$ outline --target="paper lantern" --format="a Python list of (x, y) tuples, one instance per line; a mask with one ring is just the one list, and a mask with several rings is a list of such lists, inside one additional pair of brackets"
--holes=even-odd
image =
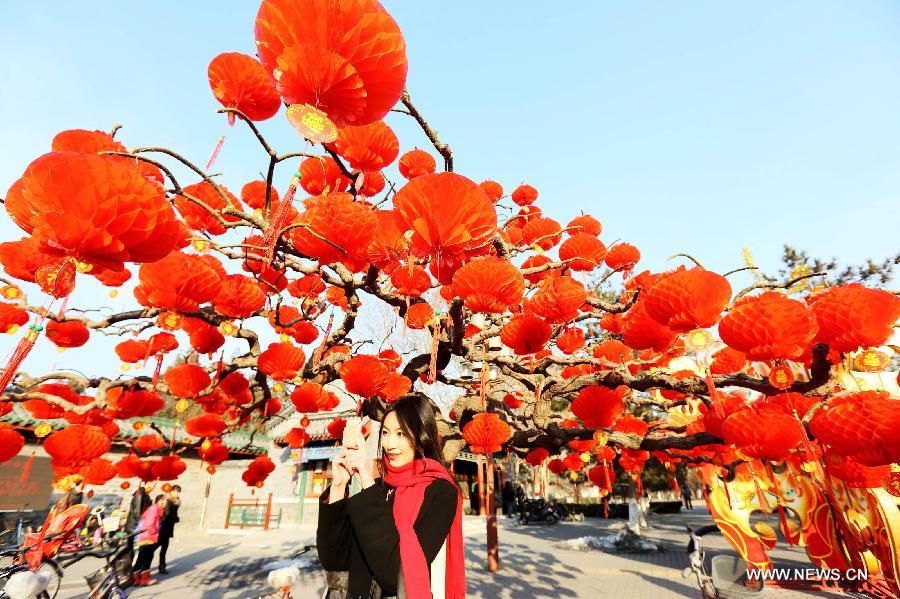
[(299, 413), (312, 413), (327, 409), (326, 407), (330, 402), (329, 393), (319, 383), (307, 382), (296, 386), (289, 397)]
[(570, 355), (577, 351), (585, 346), (585, 338), (584, 331), (580, 328), (576, 326), (570, 326), (564, 330), (562, 334), (557, 337), (556, 342), (557, 347), (565, 354)]
[(814, 342), (825, 343), (833, 350), (846, 353), (869, 347), (882, 346), (892, 335), (893, 327), (900, 318), (900, 298), (885, 290), (867, 288), (860, 284), (855, 283), (832, 287), (826, 291), (810, 299), (810, 307), (820, 328)]
[(598, 220), (591, 216), (586, 214), (583, 214), (574, 218), (567, 224), (566, 228), (572, 236), (579, 233), (583, 233), (595, 236), (595, 237), (600, 235), (602, 231), (602, 225)]
[(170, 367), (164, 375), (164, 379), (168, 387), (168, 392), (177, 397), (188, 398), (196, 398), (210, 385), (211, 381), (210, 377), (206, 370), (198, 365), (185, 363)]
[(215, 466), (223, 462), (228, 459), (229, 453), (228, 449), (223, 443), (216, 441), (211, 441), (206, 447), (202, 447), (197, 451), (203, 461), (212, 466)]
[(358, 355), (342, 363), (338, 369), (341, 378), (344, 382), (347, 391), (365, 397), (376, 396), (388, 380), (388, 372), (384, 365), (377, 357), (368, 355)]
[[(263, 66), (251, 56), (234, 52), (218, 54), (208, 65), (208, 80), (214, 96), (224, 107), (238, 110), (254, 121), (265, 120), (275, 115), (281, 106), (281, 100)], [(229, 123), (234, 124), (234, 114), (228, 113)]]
[(400, 172), (402, 176), (409, 180), (422, 176), (435, 173), (436, 169), (436, 163), (434, 157), (422, 150), (417, 148), (403, 154), (400, 158), (398, 166)]
[[(725, 347), (713, 354), (713, 359), (709, 369), (712, 374), (732, 374), (741, 371), (746, 366), (747, 362), (745, 354), (730, 347)], [(720, 332), (721, 330), (721, 322), (720, 324)]]
[(376, 0), (263, 0), (256, 18), (255, 33), (257, 52), (262, 63), (275, 81), (275, 86), (287, 104), (308, 104), (321, 110), (338, 126), (363, 125), (383, 118), (398, 101), (406, 83), (407, 67), (405, 42), (397, 24)]
[(82, 468), (79, 472), (83, 479), (84, 484), (89, 485), (104, 485), (116, 476), (116, 470), (113, 464), (110, 460), (103, 458), (95, 458), (86, 466)]
[(504, 192), (503, 188), (498, 182), (491, 180), (486, 180), (479, 183), (479, 185), (489, 198), (493, 202), (496, 204), (502, 197)]
[(583, 285), (579, 282), (567, 276), (547, 278), (541, 283), (537, 292), (528, 300), (528, 308), (552, 324), (564, 323), (577, 317), (579, 308), (586, 302), (588, 294)]
[(44, 448), (51, 457), (55, 465), (66, 466), (78, 466), (85, 464), (107, 452), (111, 445), (110, 439), (98, 426), (79, 424), (74, 424), (49, 435), (44, 442)]
[(783, 460), (789, 456), (791, 451), (798, 448), (803, 443), (803, 435), (800, 422), (775, 407), (766, 405), (759, 405), (742, 409), (730, 415), (722, 425), (722, 435), (727, 443), (735, 445), (744, 454), (753, 458), (775, 460)]
[(345, 177), (334, 159), (328, 156), (305, 158), (301, 163), (299, 171), (301, 175), (300, 184), (303, 189), (312, 196), (319, 196), (326, 192), (332, 193), (343, 192), (350, 186), (350, 180)]
[(351, 168), (364, 171), (379, 171), (388, 166), (396, 160), (399, 153), (399, 141), (392, 129), (381, 119), (365, 125), (341, 127), (338, 131), (337, 139), (328, 146), (345, 159)]
[(817, 334), (818, 326), (812, 312), (801, 302), (789, 298), (784, 294), (776, 292), (766, 292), (756, 296), (749, 296), (739, 299), (719, 324), (719, 333), (722, 341), (738, 352), (743, 352), (749, 360), (764, 361), (779, 359), (799, 359)]
[(614, 270), (631, 270), (639, 261), (641, 257), (640, 251), (634, 246), (624, 242), (613, 245), (608, 251), (605, 257), (606, 266)]
[[(633, 349), (640, 350), (652, 349), (657, 352), (661, 352), (667, 349), (675, 340), (678, 333), (650, 317), (646, 310), (644, 301), (638, 300), (627, 312), (623, 318), (621, 327), (624, 343)], [(611, 320), (606, 322), (611, 325)]]
[(0, 302), (0, 332), (6, 333), (17, 330), (19, 327), (28, 323), (29, 319), (28, 313), (14, 304)]
[(143, 305), (181, 312), (195, 312), (199, 310), (199, 306), (214, 299), (219, 291), (225, 272), (218, 260), (210, 256), (200, 256), (178, 252), (173, 252), (164, 258), (152, 264), (143, 265), (138, 272), (139, 284), (134, 291), (135, 298)]
[(556, 221), (548, 217), (538, 217), (530, 220), (522, 229), (523, 241), (525, 245), (534, 246), (543, 251), (548, 251), (558, 244), (562, 237), (562, 230), (560, 224)]
[[(263, 180), (255, 180), (244, 185), (241, 190), (240, 199), (252, 209), (263, 210), (265, 207), (267, 182)], [(270, 208), (273, 209), (278, 205), (280, 197), (277, 189), (273, 186), (270, 191)]]
[(627, 388), (621, 387), (614, 390), (602, 386), (592, 385), (582, 389), (571, 405), (571, 410), (582, 422), (586, 428), (609, 428), (624, 411), (624, 403), (623, 399), (627, 393)]
[(453, 276), (453, 293), (463, 299), (467, 308), (474, 312), (495, 313), (505, 312), (509, 308), (515, 308), (521, 303), (524, 292), (525, 281), (520, 271), (508, 261), (500, 258), (485, 258), (487, 259), (473, 261), (457, 270)]
[(295, 378), (303, 367), (306, 357), (302, 349), (290, 343), (273, 343), (259, 355), (257, 364), (260, 371), (276, 380), (289, 380)]
[(495, 413), (478, 413), (463, 429), (463, 437), (469, 445), (473, 453), (480, 454), (491, 454), (501, 450), (501, 446), (509, 440), (512, 434), (512, 429)]
[(256, 458), (250, 463), (247, 469), (242, 475), (242, 479), (249, 487), (261, 487), (265, 480), (275, 469), (275, 465), (268, 456), (263, 455)]
[(501, 342), (512, 349), (518, 355), (532, 354), (541, 350), (551, 338), (552, 330), (549, 324), (537, 316), (525, 314), (511, 318), (501, 329), (500, 334)]
[(900, 462), (900, 445), (896, 440), (896, 431), (900, 425), (900, 402), (893, 398), (885, 391), (863, 391), (839, 394), (831, 397), (825, 407), (815, 412), (809, 422), (809, 429), (815, 438), (831, 447), (835, 454), (846, 456), (867, 466), (877, 466)]
[(364, 268), (368, 263), (366, 252), (378, 219), (371, 208), (355, 201), (349, 193), (333, 193), (326, 196), (321, 196), (307, 199), (304, 203), (306, 210), (300, 216), (297, 223), (305, 226), (292, 229), (288, 234), (291, 241), (299, 252), (324, 264), (341, 262), (354, 271)]
[(226, 424), (220, 415), (208, 413), (186, 420), (184, 425), (185, 431), (188, 435), (207, 438), (212, 437), (216, 437), (222, 434), (226, 428)]
[(164, 447), (165, 443), (164, 439), (158, 434), (148, 434), (138, 437), (132, 444), (133, 448), (140, 453), (146, 454), (155, 451)]
[(419, 266), (414, 266), (410, 267), (401, 267), (396, 269), (391, 276), (391, 284), (394, 286), (396, 295), (411, 297), (418, 297), (430, 289), (431, 285), (431, 279), (427, 272)]
[(565, 468), (567, 470), (574, 473), (579, 471), (583, 468), (584, 464), (580, 457), (577, 453), (570, 453), (565, 456), (562, 461)]
[(377, 225), (366, 251), (366, 256), (369, 262), (381, 269), (385, 269), (390, 266), (397, 266), (401, 260), (405, 260), (409, 254), (409, 244), (405, 236), (406, 226), (399, 217), (398, 213), (392, 210), (376, 210)]
[(233, 274), (223, 278), (218, 292), (212, 302), (216, 312), (224, 316), (236, 318), (247, 318), (253, 315), (265, 305), (266, 297), (258, 283), (251, 278), (243, 275)]
[(544, 448), (539, 447), (531, 450), (524, 459), (530, 464), (535, 467), (541, 465), (549, 456), (549, 452)]
[(284, 435), (284, 441), (292, 448), (297, 449), (305, 446), (311, 439), (311, 438), (303, 427), (296, 427), (291, 429), (288, 433)]
[(568, 262), (568, 267), (574, 271), (591, 271), (602, 264), (607, 252), (605, 245), (598, 239), (592, 235), (580, 233), (570, 237), (559, 247), (559, 259)]
[(404, 323), (409, 329), (416, 330), (421, 330), (428, 326), (434, 319), (434, 309), (428, 303), (420, 302), (412, 305), (407, 309), (404, 318)]
[(456, 173), (445, 172), (415, 178), (401, 188), (393, 198), (394, 209), (402, 224), (401, 229), (413, 231), (410, 244), (414, 254), (420, 257), (434, 256), (449, 257), (461, 257), (483, 254), (490, 245), (497, 227), (496, 213), (493, 204), (483, 191), (472, 181)]
[(518, 205), (523, 206), (532, 204), (538, 199), (538, 190), (530, 185), (522, 184), (515, 189), (511, 195), (512, 201)]
[(74, 320), (64, 321), (48, 320), (46, 328), (46, 332), (47, 338), (60, 348), (71, 348), (83, 346), (88, 340), (90, 335), (87, 327), (82, 321)]
[(687, 332), (694, 329), (710, 327), (718, 322), (721, 314), (731, 297), (731, 286), (722, 275), (700, 268), (682, 269), (662, 275), (643, 295), (644, 306), (648, 315), (659, 323), (677, 332)]
[(110, 156), (69, 152), (51, 152), (36, 159), (27, 168), (17, 189), (15, 206), (6, 205), (7, 210), (18, 224), (40, 241), (43, 251), (60, 256), (68, 256), (84, 263), (117, 271), (122, 270), (125, 262), (153, 262), (168, 254), (179, 240), (181, 227), (160, 186), (148, 181), (132, 161)]
[(24, 446), (25, 438), (10, 425), (6, 423), (0, 423), (0, 463), (5, 462), (18, 455)]
[[(190, 227), (195, 230), (204, 232), (214, 235), (220, 235), (226, 232), (227, 228), (219, 219), (219, 217), (226, 222), (238, 222), (239, 218), (235, 216), (226, 214), (225, 210), (229, 208), (240, 210), (239, 200), (222, 185), (218, 186), (222, 193), (220, 194), (209, 182), (204, 181), (183, 187), (183, 194), (175, 194), (174, 203), (176, 208)], [(199, 199), (206, 207), (189, 198)]]
[(151, 462), (151, 471), (154, 478), (161, 481), (169, 481), (177, 479), (187, 468), (186, 464), (180, 457), (173, 455), (164, 456), (157, 461)]

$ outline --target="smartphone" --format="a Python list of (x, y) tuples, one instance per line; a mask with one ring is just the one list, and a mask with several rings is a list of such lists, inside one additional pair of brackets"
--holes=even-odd
[(362, 420), (356, 416), (347, 420), (343, 433), (342, 446), (348, 449), (357, 449), (363, 446), (364, 441), (362, 433)]

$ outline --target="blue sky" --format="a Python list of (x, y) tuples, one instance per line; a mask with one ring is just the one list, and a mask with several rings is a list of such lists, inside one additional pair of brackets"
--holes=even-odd
[[(604, 222), (603, 240), (625, 239), (641, 248), (648, 268), (665, 268), (668, 255), (690, 252), (708, 267), (724, 271), (741, 265), (741, 248), (750, 247), (762, 267), (775, 270), (783, 242), (824, 257), (839, 256), (852, 263), (897, 252), (896, 217), (900, 182), (900, 5), (895, 2), (558, 2), (388, 1), (384, 3), (406, 34), (410, 66), (409, 88), (415, 102), (455, 152), (457, 171), (476, 180), (495, 178), (509, 190), (523, 180), (539, 188), (543, 210), (564, 222), (583, 209)], [(253, 23), (259, 3), (247, 1), (126, 3), (108, 0), (76, 3), (6, 3), (0, 27), (0, 195), (20, 175), (29, 161), (48, 150), (52, 136), (62, 129), (124, 127), (118, 136), (127, 146), (164, 145), (203, 163), (226, 126), (207, 84), (206, 65), (219, 51), (253, 52)], [(239, 126), (231, 130), (216, 168), (235, 192), (266, 165), (253, 139)], [(302, 148), (280, 114), (260, 126), (282, 152)], [(403, 115), (391, 115), (404, 149), (428, 144)], [(0, 228), (2, 239), (16, 238), (18, 230), (4, 218)], [(278, 179), (283, 189), (289, 174), (287, 166)]]

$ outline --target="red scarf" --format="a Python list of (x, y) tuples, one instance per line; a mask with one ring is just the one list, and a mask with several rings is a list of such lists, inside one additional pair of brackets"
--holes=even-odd
[[(442, 479), (457, 485), (446, 469), (433, 459), (420, 458), (403, 467), (393, 468), (385, 459), (386, 471), (383, 478), (386, 483), (396, 488), (393, 509), (393, 513), (399, 536), (402, 571), (406, 595), (411, 599), (431, 598), (431, 589), (428, 565), (414, 529), (414, 525), (423, 502), (426, 487), (434, 480)], [(461, 494), (458, 492), (456, 512), (446, 543), (445, 599), (464, 599), (466, 591), (461, 515)]]

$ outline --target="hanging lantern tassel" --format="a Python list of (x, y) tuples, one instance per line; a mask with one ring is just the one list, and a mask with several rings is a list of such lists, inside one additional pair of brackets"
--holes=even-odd
[(0, 391), (5, 390), (8, 385), (12, 380), (24, 360), (32, 349), (43, 328), (42, 324), (44, 320), (42, 317), (39, 324), (33, 324), (29, 326), (25, 335), (20, 341), (13, 352), (11, 357), (5, 367), (2, 376), (0, 376)]
[(603, 501), (604, 514), (604, 518), (607, 519), (609, 518), (608, 500), (608, 496), (604, 496)]
[(301, 179), (301, 174), (298, 169), (293, 176), (286, 194), (279, 203), (275, 212), (271, 216), (267, 227), (264, 233), (263, 243), (267, 248), (266, 258), (267, 262), (271, 262), (275, 252), (275, 247), (277, 243), (278, 233), (282, 228), (291, 208), (296, 191)]
[(770, 513), (769, 507), (761, 487), (759, 484), (759, 479), (755, 472), (751, 462), (747, 462), (748, 468), (752, 477), (758, 500), (760, 507), (764, 514)]
[[(436, 313), (435, 317), (436, 321), (433, 328), (433, 335), (430, 362), (428, 382), (432, 384), (436, 382), (437, 376), (437, 358), (441, 327), (441, 323), (440, 316)], [(484, 364), (482, 369), (484, 371)]]
[(24, 467), (20, 477), (20, 483), (25, 483), (27, 480), (34, 461), (36, 452), (36, 448), (33, 450)]
[(677, 480), (673, 475), (669, 475), (669, 482), (676, 496), (680, 495), (680, 488)]
[(721, 480), (729, 507), (729, 508), (733, 510), (733, 506), (731, 497), (729, 489), (727, 482), (723, 479), (721, 479)]
[(716, 416), (720, 419), (724, 417), (724, 408), (721, 401), (719, 401), (717, 392), (712, 377), (711, 371), (707, 368), (705, 377), (710, 396), (710, 400), (712, 403), (716, 412)]
[(157, 362), (152, 380), (153, 388), (154, 393), (157, 387), (160, 376), (162, 366), (163, 358), (163, 354), (159, 353), (157, 356)]
[(314, 350), (313, 361), (313, 365), (317, 366), (320, 361), (329, 336), (332, 329), (334, 318), (333, 308), (329, 314), (329, 319), (324, 331), (322, 344)]
[(219, 361), (218, 359), (216, 370), (215, 381), (219, 382), (223, 370), (224, 348), (220, 352)]
[[(225, 140), (225, 135), (222, 135), (217, 142), (211, 155), (205, 167), (205, 170), (209, 170), (215, 162), (220, 152)], [(233, 123), (233, 115), (229, 113), (229, 118)]]

